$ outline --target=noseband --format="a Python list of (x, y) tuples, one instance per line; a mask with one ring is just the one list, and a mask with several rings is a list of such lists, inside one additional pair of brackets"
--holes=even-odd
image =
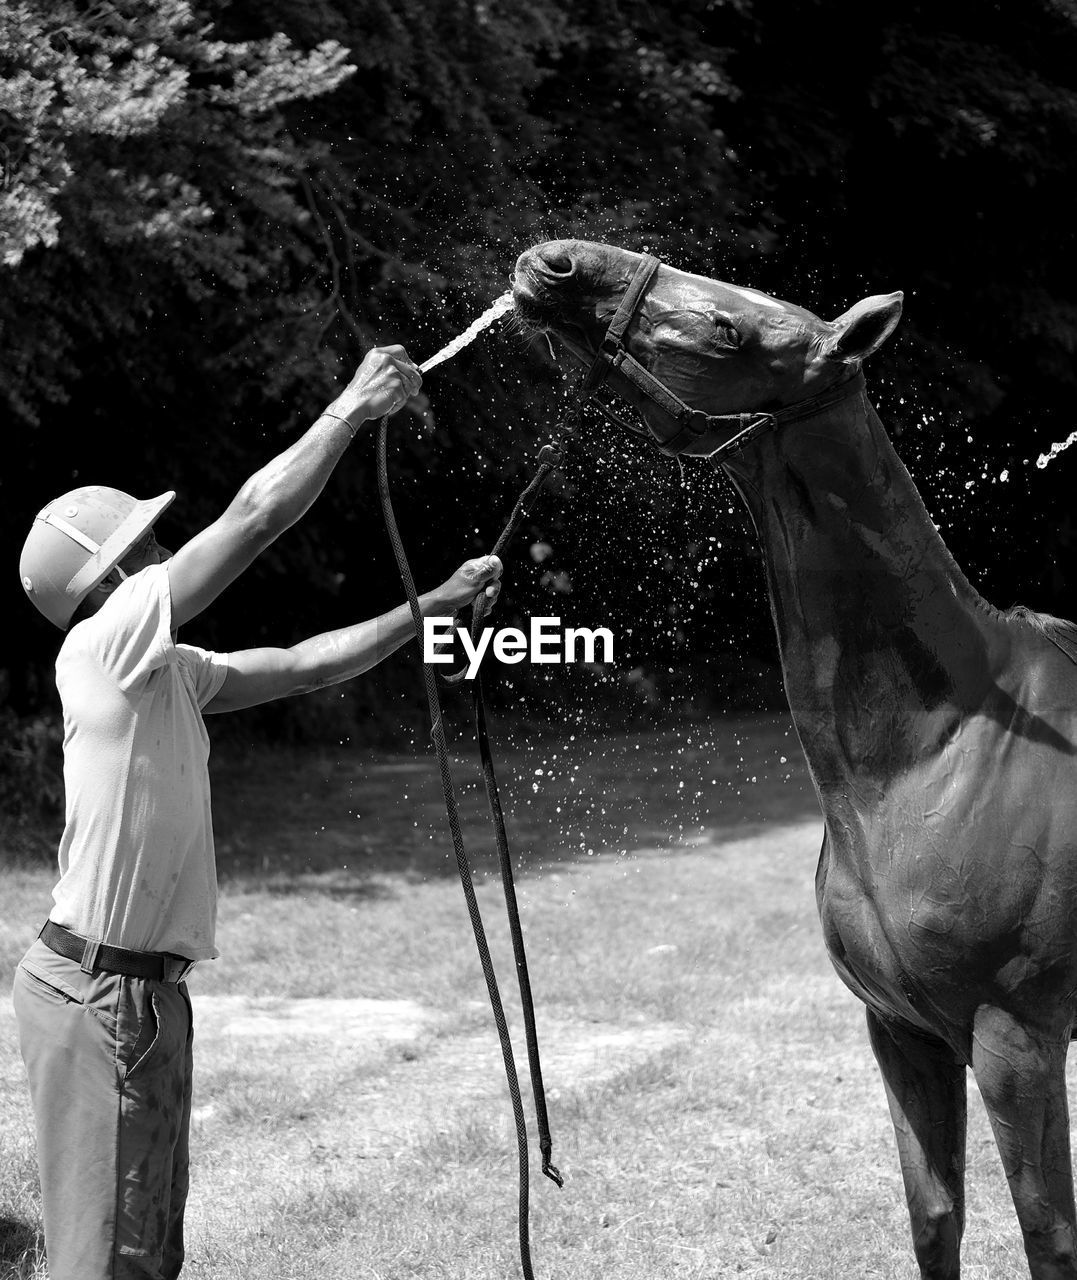
[[(711, 416), (686, 404), (628, 352), (623, 338), (661, 262), (652, 255), (643, 255), (614, 315), (580, 389), (581, 400), (587, 400), (614, 370), (626, 378), (634, 387), (672, 419), (676, 428), (669, 436), (661, 437), (647, 422), (646, 430), (662, 450), (675, 456), (687, 452), (717, 461), (736, 453), (765, 432), (811, 416), (864, 389), (864, 377), (858, 370), (849, 378), (799, 403), (775, 410)], [(725, 437), (711, 447), (713, 435)], [(610, 414), (621, 426), (629, 426)], [(608, 413), (599, 400), (595, 403)], [(628, 428), (642, 435), (638, 428)]]

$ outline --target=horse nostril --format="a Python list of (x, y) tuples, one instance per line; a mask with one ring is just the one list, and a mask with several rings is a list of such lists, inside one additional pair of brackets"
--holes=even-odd
[(562, 251), (549, 251), (542, 256), (542, 265), (551, 275), (566, 277), (573, 275), (575, 264), (570, 255)]

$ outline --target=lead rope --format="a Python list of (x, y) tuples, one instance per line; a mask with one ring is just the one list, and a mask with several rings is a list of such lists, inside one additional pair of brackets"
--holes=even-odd
[[(487, 730), (484, 690), (480, 666), (473, 683), (473, 707), (483, 778), (497, 847), (504, 896), (517, 971), (542, 1164), (542, 1172), (561, 1188), (564, 1178), (551, 1162), (552, 1146), (541, 1067), (535, 1015), (506, 829)], [(530, 500), (539, 494), (551, 474), (560, 464), (562, 443), (543, 445), (538, 456), (539, 465), (534, 476), (521, 494), (491, 553), (500, 556), (528, 513)], [(477, 639), (488, 610), (486, 594), (479, 594), (474, 603), (470, 630), (473, 642)], [(463, 670), (441, 679), (447, 685), (457, 684), (465, 677)], [(575, 429), (566, 422), (563, 428), (563, 439)]]
[[(519, 1161), (519, 1248), (524, 1280), (534, 1280), (530, 1254), (528, 1143), (521, 1094), (506, 1018), (475, 892), (471, 870), (464, 845), (457, 802), (450, 768), (437, 682), (431, 665), (423, 662), (423, 677), (447, 816), (461, 882), (499, 1038), (516, 1129)], [(392, 506), (387, 469), (387, 415), (379, 421), (377, 440), (378, 485), (383, 515), (418, 637), (422, 637), (423, 621), (417, 592)], [(489, 774), (494, 786), (487, 785), (488, 798), (496, 810), (495, 822), (507, 904), (513, 926), (512, 933), (522, 1000), (526, 989), (525, 1007), (530, 1006), (530, 992), (511, 871), (504, 835), (504, 825), (490, 763)], [(533, 1010), (524, 1016), (528, 1026), (528, 1050), (532, 1065), (532, 1081), (539, 1080), (535, 1095), (544, 1171), (559, 1187), (564, 1183), (558, 1170), (549, 1163), (551, 1147), (533, 1027)], [(485, 731), (485, 718), (477, 691), (476, 712), (481, 724), (480, 745), (486, 740), (483, 761), (484, 781), (488, 772), (489, 746)], [(485, 593), (478, 595), (474, 613), (480, 613), (479, 599), (485, 601)]]

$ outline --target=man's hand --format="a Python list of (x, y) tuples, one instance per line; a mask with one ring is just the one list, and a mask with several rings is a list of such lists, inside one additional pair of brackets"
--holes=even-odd
[[(409, 604), (404, 604), (389, 613), (337, 631), (314, 636), (287, 649), (271, 648), (243, 650), (228, 655), (228, 672), (223, 686), (204, 710), (213, 713), (234, 710), (301, 693), (350, 679), (371, 668), (417, 634)], [(483, 593), (491, 605), (499, 594), (502, 565), (499, 557), (491, 555), (466, 561), (450, 578), (438, 588), (419, 597), (420, 610), (424, 617), (436, 617), (457, 611)]]
[(348, 386), (326, 410), (330, 415), (347, 420), (353, 430), (366, 421), (399, 411), (420, 389), (422, 382), (421, 372), (408, 356), (403, 346), (394, 345), (373, 349), (367, 353)]
[(455, 612), (470, 604), (484, 589), (488, 607), (492, 606), (499, 594), (502, 563), (497, 555), (488, 555), (466, 561), (456, 571), (434, 594), (445, 602), (445, 606)]

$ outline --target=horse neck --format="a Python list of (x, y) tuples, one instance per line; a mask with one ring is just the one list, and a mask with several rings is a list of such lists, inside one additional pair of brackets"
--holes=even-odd
[(862, 393), (820, 414), (769, 434), (725, 465), (752, 515), (765, 553), (769, 590), (791, 711), (818, 785), (842, 791), (853, 778), (870, 793), (872, 779), (880, 785), (934, 747), (966, 706), (974, 705), (990, 684), (998, 647), (993, 612), (974, 591), (945, 546), (875, 412)]

